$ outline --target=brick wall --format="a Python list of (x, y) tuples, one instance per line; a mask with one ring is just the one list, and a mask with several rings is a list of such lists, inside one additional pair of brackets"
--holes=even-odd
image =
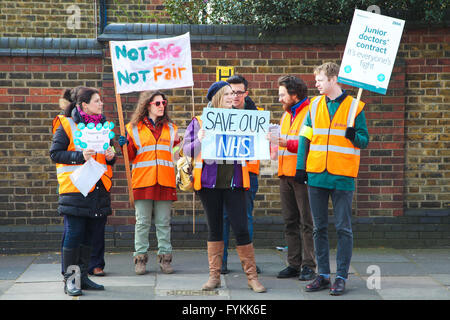
[(450, 210), (450, 92), (450, 37), (447, 28), (433, 28), (432, 30), (412, 29), (403, 38), (400, 53), (404, 58), (406, 63), (406, 111), (405, 128), (407, 154), (406, 163), (405, 192), (405, 203), (407, 208), (415, 209), (438, 208), (446, 208)]
[[(3, 37), (48, 37), (61, 38), (65, 37), (70, 38), (90, 38), (94, 37), (96, 28), (94, 10), (94, 1), (76, 0), (47, 0), (43, 1), (27, 0), (2, 0), (0, 3), (0, 33)], [(79, 18), (80, 23), (70, 28), (68, 26), (68, 21), (71, 22), (71, 18)]]

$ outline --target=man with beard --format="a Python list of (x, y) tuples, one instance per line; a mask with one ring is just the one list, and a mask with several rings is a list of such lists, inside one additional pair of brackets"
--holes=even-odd
[(288, 266), (278, 273), (278, 278), (287, 278), (298, 277), (302, 281), (314, 280), (316, 267), (313, 240), (313, 224), (306, 185), (293, 181), (296, 171), (298, 140), (300, 130), (308, 112), (309, 100), (307, 96), (307, 86), (302, 80), (296, 77), (287, 75), (279, 78), (279, 101), (283, 107), (284, 113), (280, 122), (280, 136), (278, 140), (278, 175), (280, 179), (280, 197), (283, 217), (285, 224), (285, 237), (288, 248), (287, 253)]

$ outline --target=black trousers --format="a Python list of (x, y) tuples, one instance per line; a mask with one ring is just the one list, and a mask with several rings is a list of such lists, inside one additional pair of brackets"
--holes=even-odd
[(199, 196), (206, 214), (208, 230), (208, 241), (223, 241), (223, 211), (225, 207), (231, 227), (236, 238), (236, 242), (238, 246), (250, 244), (251, 242), (249, 235), (247, 222), (246, 203), (245, 191), (243, 188), (226, 189), (203, 188), (197, 192)]

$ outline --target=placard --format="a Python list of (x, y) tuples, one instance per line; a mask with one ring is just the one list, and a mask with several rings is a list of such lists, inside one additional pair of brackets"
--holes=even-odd
[(205, 137), (202, 141), (202, 158), (216, 160), (265, 160), (270, 158), (269, 146), (269, 142), (266, 138), (269, 126), (270, 116), (270, 111), (230, 109), (214, 108), (204, 108), (202, 116), (202, 127), (206, 133)]
[(121, 94), (131, 92), (137, 92), (149, 90), (176, 88), (182, 87), (193, 86), (192, 65), (191, 57), (190, 38), (189, 33), (180, 36), (169, 38), (134, 41), (111, 41), (110, 45), (113, 70), (116, 87), (116, 93)]
[(86, 125), (83, 123), (79, 123), (77, 126), (77, 130), (75, 134), (74, 144), (78, 146), (82, 149), (91, 149), (99, 153), (105, 151), (110, 145), (110, 139), (114, 138), (115, 134), (112, 130), (114, 127), (114, 123), (106, 121), (103, 125), (99, 123), (95, 126), (93, 122)]
[(404, 26), (404, 20), (393, 18), (370, 12), (356, 9), (353, 18), (344, 53), (338, 77), (338, 82), (382, 94), (386, 94), (402, 34)]

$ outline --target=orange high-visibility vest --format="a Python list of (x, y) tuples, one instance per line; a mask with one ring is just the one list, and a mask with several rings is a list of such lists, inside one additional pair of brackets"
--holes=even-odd
[(257, 175), (259, 174), (260, 166), (260, 160), (248, 160), (247, 163), (248, 171)]
[(53, 119), (52, 124), (52, 134), (54, 134), (59, 127), (61, 123), (60, 120), (60, 119), (65, 116), (63, 115), (58, 115)]
[[(248, 162), (247, 160), (248, 171), (257, 175), (259, 174), (260, 166), (260, 160), (249, 160)], [(265, 110), (261, 107), (257, 107), (257, 110), (261, 111)]]
[(176, 182), (175, 171), (172, 154), (174, 144), (177, 130), (177, 126), (172, 123), (165, 123), (158, 141), (157, 142), (150, 129), (142, 121), (132, 128), (131, 124), (127, 124), (126, 128), (129, 135), (130, 135), (137, 150), (135, 159), (132, 164), (132, 188), (134, 189), (153, 186), (157, 183), (162, 186), (176, 188)]
[[(83, 165), (73, 165), (56, 163), (57, 175), (59, 186), (59, 194), (70, 193), (78, 193), (80, 192), (73, 184), (69, 176), (77, 169)], [(66, 151), (82, 151), (82, 149), (74, 143), (74, 135), (77, 130), (75, 122), (70, 118), (64, 117), (66, 116), (58, 116), (59, 120), (69, 139), (70, 143)], [(110, 191), (112, 184), (111, 180), (113, 175), (111, 166), (106, 164), (106, 160), (104, 152), (100, 152), (102, 153), (97, 153), (94, 159), (103, 166), (105, 167), (106, 171), (102, 176), (101, 179), (103, 183), (106, 190)], [(55, 130), (60, 126), (54, 126), (53, 130)], [(95, 186), (89, 191), (91, 192), (94, 190)]]
[[(202, 188), (201, 183), (201, 177), (203, 165), (203, 160), (201, 156), (201, 152), (199, 152), (197, 156), (195, 158), (193, 171), (194, 185), (194, 190), (198, 191)], [(241, 161), (242, 172), (243, 184), (244, 189), (248, 190), (250, 187), (250, 182), (249, 173), (246, 161)], [(200, 128), (202, 125), (202, 121), (199, 116), (194, 117), (196, 118), (200, 125)]]
[[(308, 111), (308, 107), (305, 106), (297, 115), (291, 125), (291, 113), (285, 111), (280, 121), (281, 131), (281, 136), (287, 140), (298, 140), (300, 130), (306, 118)], [(296, 172), (297, 157), (297, 153), (288, 152), (287, 147), (278, 146), (278, 176), (287, 176), (294, 177)]]
[[(348, 95), (338, 108), (331, 122), (326, 102), (325, 96), (312, 98), (310, 106), (310, 111), (313, 133), (310, 144), (310, 148), (307, 160), (306, 168), (306, 172), (319, 173), (326, 171), (332, 174), (351, 177), (357, 177), (359, 168), (360, 158), (360, 149), (355, 147), (349, 139), (345, 138), (345, 132), (347, 127), (351, 126), (352, 121), (351, 116), (351, 109), (356, 107), (356, 99)], [(360, 101), (357, 107), (356, 118), (362, 110), (365, 104)]]

